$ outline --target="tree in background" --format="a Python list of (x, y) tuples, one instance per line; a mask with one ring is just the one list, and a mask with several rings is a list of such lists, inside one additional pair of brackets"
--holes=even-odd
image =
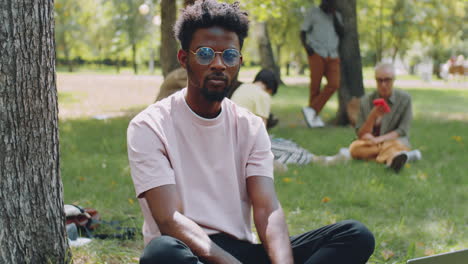
[(38, 0), (27, 4), (23, 1), (0, 1), (0, 8), (0, 72), (0, 194), (0, 263), (67, 263), (69, 259), (67, 253), (68, 244), (65, 232), (65, 219), (63, 203), (63, 189), (60, 175), (59, 162), (58, 112), (55, 70), (54, 19), (54, 7), (52, 1)]
[(258, 49), (258, 55), (259, 62), (262, 68), (268, 69), (274, 72), (281, 84), (282, 83), (281, 76), (280, 67), (277, 62), (278, 58), (273, 52), (272, 44), (270, 38), (268, 22), (269, 19), (278, 19), (280, 5), (279, 7), (278, 4), (283, 1), (274, 0), (270, 1), (253, 0), (244, 4), (244, 8), (249, 11), (250, 18), (255, 26), (251, 27), (250, 34), (254, 36)]
[[(299, 28), (302, 22), (303, 16), (301, 10), (301, 3), (294, 1), (289, 2), (281, 1), (276, 12), (271, 14), (272, 18), (268, 19), (268, 27), (270, 34), (269, 34), (273, 49), (276, 56), (276, 61), (280, 69), (285, 66), (286, 70), (286, 75), (289, 75), (289, 67), (291, 62), (295, 62), (296, 65), (307, 64), (302, 45), (298, 36), (299, 32)], [(281, 14), (286, 11), (287, 9), (287, 14)]]
[(276, 76), (280, 83), (283, 83), (281, 79), (281, 75), (279, 67), (276, 62), (272, 47), (268, 31), (267, 21), (265, 21), (255, 23), (255, 37), (257, 41), (260, 60), (260, 64), (262, 69), (268, 69), (274, 72)]
[(57, 0), (55, 4), (55, 14), (56, 28), (55, 32), (56, 36), (55, 39), (57, 48), (57, 52), (62, 54), (65, 58), (65, 61), (69, 72), (73, 72), (73, 66), (72, 55), (73, 48), (77, 46), (77, 42), (80, 38), (77, 36), (83, 31), (82, 29), (83, 27), (80, 20), (81, 8), (80, 4), (76, 1), (72, 0)]
[(340, 89), (338, 90), (339, 106), (336, 117), (336, 123), (339, 125), (347, 125), (349, 122), (347, 110), (347, 106), (352, 97), (361, 97), (364, 93), (361, 56), (360, 53), (359, 38), (357, 26), (356, 4), (356, 0), (349, 0), (347, 1), (336, 1), (337, 8), (343, 16), (344, 28), (344, 34), (340, 39), (339, 51), (341, 63), (341, 80)]
[[(98, 62), (118, 66), (132, 60), (134, 69), (144, 61), (152, 58), (151, 51), (160, 46), (160, 56), (156, 56), (162, 65), (163, 74), (178, 66), (176, 57), (177, 43), (173, 37), (172, 28), (177, 12), (177, 7), (191, 3), (195, 0), (160, 1), (156, 0), (83, 0), (79, 1), (63, 0), (56, 0), (57, 14), (56, 26), (58, 63), (63, 63), (69, 68), (83, 62)], [(412, 0), (356, 0), (359, 37), (364, 66), (373, 66), (382, 58), (395, 60), (401, 59), (412, 64), (424, 58), (433, 58), (436, 64), (445, 61), (449, 56), (462, 53), (467, 55), (466, 20), (468, 9), (464, 0), (426, 0), (422, 1)], [(240, 1), (243, 9), (248, 10), (252, 24), (250, 36), (246, 41), (243, 51), (246, 65), (274, 65), (279, 71), (291, 62), (303, 69), (306, 64), (305, 53), (300, 44), (300, 40), (297, 36), (303, 19), (303, 11), (313, 3), (317, 4), (321, 1), (301, 0), (251, 0)], [(151, 19), (138, 13), (138, 7), (143, 3), (158, 7), (151, 12), (161, 12), (161, 36), (153, 34), (154, 26), (149, 25)], [(255, 39), (255, 22), (266, 23), (260, 27), (264, 36), (269, 35), (261, 41), (265, 55), (259, 52), (259, 41)], [(222, 0), (229, 3), (236, 0)]]
[[(462, 1), (444, 0), (417, 1), (418, 14), (415, 19), (421, 36), (420, 41), (427, 46), (431, 47), (428, 51), (428, 56), (433, 59), (434, 64), (433, 73), (439, 75), (439, 64), (446, 62), (451, 55), (455, 55), (456, 52), (468, 54), (467, 36), (468, 32), (466, 21), (468, 14), (468, 3)], [(456, 48), (456, 44), (461, 42), (465, 44), (457, 52)]]
[(138, 74), (138, 70), (137, 55), (139, 45), (142, 39), (146, 38), (146, 29), (151, 22), (139, 13), (139, 7), (143, 4), (143, 0), (112, 0), (113, 4), (114, 12), (113, 22), (118, 30), (124, 32), (127, 41), (127, 45), (131, 47), (132, 61), (132, 67), (135, 74)]
[(466, 49), (466, 44), (462, 45), (464, 41), (463, 32), (464, 24), (468, 11), (467, 5), (461, 0), (427, 0), (423, 1), (409, 0), (391, 0), (381, 1), (357, 0), (360, 39), (366, 65), (373, 65), (385, 58), (395, 61), (397, 58), (408, 59), (408, 52), (417, 47), (429, 47), (418, 51), (419, 61), (425, 57), (434, 59), (435, 65), (447, 59), (451, 52), (461, 52)]
[[(161, 41), (160, 60), (162, 68), (163, 76), (165, 77), (172, 71), (180, 66), (177, 57), (178, 47), (178, 43), (174, 36), (173, 29), (176, 19), (176, 1), (172, 0), (161, 0)], [(186, 5), (188, 2), (186, 0)]]

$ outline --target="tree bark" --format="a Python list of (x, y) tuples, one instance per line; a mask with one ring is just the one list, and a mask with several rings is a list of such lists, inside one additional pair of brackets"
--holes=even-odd
[(64, 40), (63, 44), (64, 48), (64, 53), (68, 69), (69, 72), (73, 72), (73, 63), (71, 59), (70, 52), (67, 41), (66, 40), (64, 36)]
[(340, 40), (339, 52), (341, 63), (341, 78), (340, 87), (338, 95), (339, 99), (339, 108), (336, 117), (336, 124), (343, 126), (349, 124), (349, 120), (347, 110), (347, 103), (354, 97), (361, 97), (364, 93), (361, 56), (360, 53), (358, 32), (357, 25), (356, 4), (356, 0), (350, 0), (346, 1), (336, 1), (339, 12), (342, 14), (344, 23), (344, 35)]
[(131, 46), (132, 52), (132, 65), (134, 73), (134, 74), (138, 74), (138, 66), (136, 61), (137, 51), (137, 46), (136, 41), (137, 40), (133, 41)]
[(177, 61), (178, 44), (174, 36), (173, 30), (173, 26), (176, 20), (176, 1), (172, 0), (161, 0), (161, 38), (160, 59), (162, 70), (163, 76), (165, 77), (172, 71), (179, 67), (180, 67), (178, 60)]
[(263, 69), (268, 69), (274, 72), (279, 82), (283, 84), (280, 74), (280, 70), (275, 60), (268, 32), (267, 22), (257, 22), (256, 25), (256, 38), (258, 42), (259, 53), (260, 57), (260, 64)]
[(55, 70), (54, 15), (53, 1), (41, 0), (32, 1), (2, 0), (0, 6), (0, 162), (0, 263), (68, 263), (68, 245), (65, 229), (65, 218), (63, 206), (63, 190), (60, 176), (59, 163), (58, 110)]

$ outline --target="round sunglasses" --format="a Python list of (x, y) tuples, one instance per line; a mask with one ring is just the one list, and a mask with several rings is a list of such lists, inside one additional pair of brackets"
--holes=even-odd
[(235, 49), (227, 49), (221, 52), (217, 51), (215, 51), (211, 48), (209, 47), (199, 47), (195, 52), (191, 50), (190, 51), (191, 53), (195, 55), (197, 62), (202, 65), (209, 65), (214, 59), (216, 55), (217, 54), (221, 54), (223, 62), (228, 66), (231, 67), (236, 65), (239, 64), (240, 59), (241, 55), (239, 51)]

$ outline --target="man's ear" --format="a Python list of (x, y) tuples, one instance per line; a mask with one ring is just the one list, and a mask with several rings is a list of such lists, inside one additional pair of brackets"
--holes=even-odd
[(188, 54), (185, 50), (181, 49), (178, 52), (177, 57), (180, 64), (183, 68), (187, 68), (186, 66), (187, 64)]

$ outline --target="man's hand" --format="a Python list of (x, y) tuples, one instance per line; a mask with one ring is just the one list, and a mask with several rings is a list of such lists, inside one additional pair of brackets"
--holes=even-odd
[(381, 117), (386, 114), (386, 112), (384, 106), (378, 105), (380, 106), (374, 106), (370, 113), (371, 116), (376, 119), (380, 117)]
[(376, 137), (369, 133), (367, 133), (363, 135), (361, 139), (365, 140), (371, 145), (373, 145), (378, 144), (383, 142), (385, 140), (381, 137)]

